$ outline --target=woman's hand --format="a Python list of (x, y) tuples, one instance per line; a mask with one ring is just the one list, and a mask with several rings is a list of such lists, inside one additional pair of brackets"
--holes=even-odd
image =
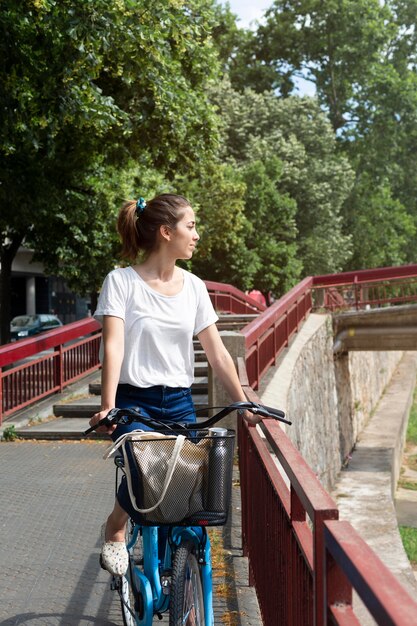
[(245, 421), (251, 425), (255, 425), (260, 422), (262, 419), (261, 415), (251, 413), (250, 411), (242, 410), (237, 412), (241, 415)]
[[(93, 416), (89, 421), (90, 426), (94, 426), (101, 420), (106, 417), (111, 408), (105, 409), (93, 415)], [(116, 425), (106, 426), (101, 424), (95, 431), (101, 433), (105, 433), (111, 435), (116, 428)]]

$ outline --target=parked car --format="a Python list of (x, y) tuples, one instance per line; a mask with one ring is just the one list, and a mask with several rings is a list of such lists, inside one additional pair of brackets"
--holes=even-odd
[(10, 330), (11, 340), (14, 341), (23, 338), (29, 337), (63, 325), (57, 316), (48, 314), (37, 314), (33, 315), (21, 315), (13, 318), (10, 324)]

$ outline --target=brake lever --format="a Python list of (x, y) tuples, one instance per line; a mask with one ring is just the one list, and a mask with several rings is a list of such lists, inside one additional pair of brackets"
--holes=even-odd
[(266, 410), (266, 407), (257, 407), (252, 410), (252, 412), (262, 416), (263, 417), (270, 418), (276, 421), (279, 421), (292, 426), (292, 422), (288, 420), (283, 416), (286, 414), (281, 411), (279, 413), (281, 414), (275, 413), (273, 413), (268, 410)]
[(117, 416), (120, 411), (118, 408), (114, 408), (109, 411), (105, 417), (101, 419), (98, 423), (84, 431), (83, 435), (87, 435), (96, 430), (101, 426), (105, 426), (108, 427), (112, 425), (116, 422)]

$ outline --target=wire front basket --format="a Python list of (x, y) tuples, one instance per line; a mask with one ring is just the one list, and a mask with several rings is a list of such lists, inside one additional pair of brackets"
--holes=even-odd
[(138, 434), (138, 438), (131, 438), (124, 443), (125, 467), (132, 504), (138, 514), (137, 521), (144, 525), (193, 525), (216, 526), (226, 524), (231, 494), (235, 432), (230, 430), (221, 435), (212, 435), (208, 429), (189, 431), (184, 438), (184, 431), (172, 432), (163, 435), (152, 432)]

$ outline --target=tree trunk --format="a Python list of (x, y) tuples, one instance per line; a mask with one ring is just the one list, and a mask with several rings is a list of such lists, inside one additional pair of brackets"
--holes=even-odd
[(97, 307), (98, 299), (98, 295), (96, 291), (94, 291), (90, 293), (90, 306), (91, 314), (93, 315)]
[(24, 236), (16, 233), (7, 245), (2, 246), (0, 253), (0, 261), (1, 265), (0, 272), (0, 343), (4, 344), (9, 342), (10, 338), (11, 304), (11, 285), (12, 263), (23, 240)]

